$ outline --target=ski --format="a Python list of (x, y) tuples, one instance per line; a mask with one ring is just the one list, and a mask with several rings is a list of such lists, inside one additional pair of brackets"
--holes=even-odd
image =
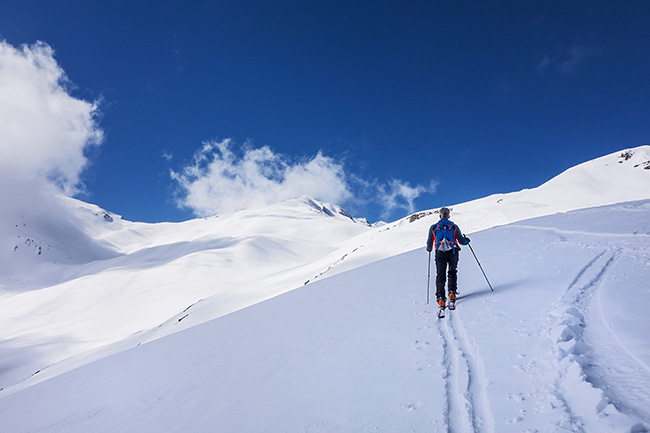
[(445, 318), (445, 309), (444, 307), (440, 307), (437, 315), (439, 319), (444, 318)]

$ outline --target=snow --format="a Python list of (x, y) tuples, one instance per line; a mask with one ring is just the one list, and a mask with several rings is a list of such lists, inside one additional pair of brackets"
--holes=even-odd
[[(423, 249), (428, 227), (438, 218), (433, 210), (380, 227), (371, 227), (334, 206), (302, 198), (264, 209), (175, 224), (135, 224), (90, 205), (62, 197), (67, 214), (74, 214), (92, 252), (98, 244), (106, 255), (88, 262), (81, 253), (73, 263), (47, 262), (44, 254), (8, 256), (8, 260), (38, 265), (30, 275), (7, 271), (0, 290), (0, 421), (7, 432), (234, 431), (426, 431), (525, 432), (529, 431), (642, 432), (650, 428), (650, 346), (647, 342), (650, 263), (650, 173), (643, 161), (650, 161), (650, 147), (642, 146), (623, 159), (620, 152), (574, 167), (538, 188), (452, 206), (452, 218), (467, 234), (495, 290), (491, 292), (469, 249), (461, 250), (458, 308), (439, 321), (435, 316), (435, 303), (425, 304), (428, 253)], [(72, 251), (71, 246), (31, 218), (21, 233), (45, 234), (59, 251)], [(1, 235), (10, 240), (18, 234), (6, 229)], [(615, 190), (625, 190), (617, 202)]]

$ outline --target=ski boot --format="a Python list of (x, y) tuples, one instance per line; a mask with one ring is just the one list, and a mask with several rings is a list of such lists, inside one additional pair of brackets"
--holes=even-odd
[(449, 294), (449, 298), (448, 302), (447, 307), (449, 310), (454, 310), (456, 306), (456, 297), (457, 293), (455, 292), (450, 292)]
[(438, 311), (438, 318), (444, 318), (445, 316), (445, 314), (446, 302), (444, 298), (439, 298), (438, 301), (439, 310)]

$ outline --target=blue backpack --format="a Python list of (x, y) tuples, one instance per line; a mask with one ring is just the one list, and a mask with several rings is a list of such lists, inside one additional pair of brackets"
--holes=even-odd
[(435, 225), (433, 232), (434, 236), (434, 240), (435, 250), (444, 252), (452, 250), (455, 252), (456, 244), (456, 229), (454, 224), (450, 222), (444, 224), (440, 222)]

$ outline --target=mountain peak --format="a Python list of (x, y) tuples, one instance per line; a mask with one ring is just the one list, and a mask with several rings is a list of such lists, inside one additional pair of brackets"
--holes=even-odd
[[(467, 232), (472, 232), (525, 219), (586, 208), (650, 199), (650, 145), (643, 145), (633, 148), (625, 149), (573, 166), (537, 187), (514, 192), (495, 194), (472, 201), (453, 205), (452, 218)], [(432, 216), (437, 210), (430, 210), (411, 215), (405, 221), (413, 222), (411, 230), (421, 230), (421, 226), (435, 220)]]
[(626, 164), (634, 168), (639, 168), (647, 170), (650, 170), (650, 145), (644, 145), (636, 148), (625, 150), (620, 153), (618, 157), (618, 164)]
[(342, 207), (334, 204), (322, 202), (306, 195), (299, 198), (288, 200), (286, 204), (294, 204), (300, 207), (304, 207), (306, 205), (311, 211), (325, 215), (329, 217), (340, 218), (345, 218), (355, 223), (367, 226), (372, 226), (365, 218), (355, 218)]

